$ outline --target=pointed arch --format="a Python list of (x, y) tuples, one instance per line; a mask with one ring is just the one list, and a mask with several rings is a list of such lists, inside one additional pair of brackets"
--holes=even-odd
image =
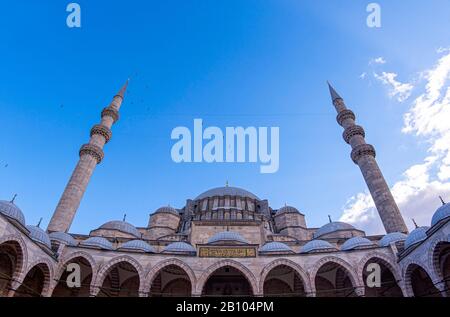
[(61, 258), (55, 271), (55, 275), (53, 279), (51, 284), (51, 288), (49, 293), (53, 295), (58, 284), (61, 278), (65, 272), (68, 264), (70, 264), (74, 260), (81, 258), (88, 262), (92, 272), (91, 284), (95, 275), (96, 277), (96, 272), (98, 269), (98, 265), (94, 259), (90, 254), (83, 251), (78, 251), (66, 255), (62, 258)]
[(143, 293), (149, 294), (151, 286), (153, 282), (161, 270), (166, 267), (172, 265), (176, 266), (184, 270), (188, 277), (190, 281), (191, 285), (191, 294), (195, 294), (197, 279), (195, 274), (191, 267), (181, 260), (175, 258), (172, 258), (161, 261), (149, 269), (146, 275), (145, 280), (145, 285), (143, 289)]
[(362, 280), (358, 275), (356, 271), (353, 266), (346, 261), (338, 257), (334, 256), (327, 256), (322, 258), (317, 262), (313, 265), (309, 272), (310, 280), (311, 285), (315, 293), (317, 293), (317, 289), (316, 280), (319, 270), (324, 266), (330, 263), (332, 263), (343, 269), (348, 275), (348, 277), (356, 295), (362, 296), (364, 291), (364, 284)]
[(143, 285), (145, 278), (144, 270), (139, 262), (133, 258), (129, 256), (119, 256), (109, 260), (106, 264), (99, 268), (95, 278), (93, 278), (91, 289), (91, 295), (97, 295), (104, 282), (106, 277), (111, 269), (115, 266), (120, 263), (125, 262), (131, 265), (136, 271), (138, 275), (139, 279), (139, 293), (143, 289)]
[(0, 238), (0, 247), (4, 246), (13, 248), (15, 252), (16, 261), (15, 266), (12, 270), (11, 279), (7, 284), (7, 288), (14, 288), (18, 287), (20, 278), (25, 274), (28, 261), (28, 253), (25, 241), (24, 241), (20, 235), (12, 234), (14, 235), (10, 235), (4, 236)]
[(40, 294), (33, 294), (37, 296), (49, 297), (50, 285), (51, 281), (54, 275), (53, 267), (53, 263), (48, 259), (44, 258), (41, 258), (29, 264), (27, 268), (26, 273), (22, 274), (20, 281), (20, 285), (15, 292), (21, 288), (27, 289), (25, 282), (27, 282), (27, 278), (29, 274), (34, 269), (40, 269), (44, 275), (44, 279), (42, 289)]
[(221, 260), (215, 263), (206, 269), (199, 279), (197, 285), (197, 294), (201, 294), (206, 283), (209, 278), (214, 272), (223, 267), (229, 266), (237, 270), (243, 274), (249, 283), (252, 289), (252, 291), (255, 296), (260, 294), (258, 285), (257, 280), (251, 271), (245, 266), (238, 262), (234, 260), (227, 259), (225, 260)]
[(271, 262), (264, 267), (261, 272), (259, 280), (259, 293), (263, 295), (264, 289), (264, 284), (267, 277), (270, 272), (275, 268), (283, 265), (291, 268), (295, 272), (299, 275), (303, 283), (306, 293), (308, 294), (312, 292), (309, 275), (301, 266), (294, 262), (290, 260), (281, 258), (283, 259), (278, 259)]

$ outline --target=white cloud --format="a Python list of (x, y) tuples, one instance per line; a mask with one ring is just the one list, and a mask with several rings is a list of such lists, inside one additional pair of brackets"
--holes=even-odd
[(396, 80), (398, 75), (395, 73), (382, 72), (381, 76), (375, 73), (374, 72), (374, 77), (380, 81), (385, 85), (390, 86), (389, 91), (389, 96), (392, 98), (396, 97), (399, 102), (403, 102), (409, 98), (411, 94), (412, 89), (414, 88), (412, 84), (408, 83), (402, 83)]
[[(450, 51), (440, 50), (447, 54), (442, 56), (432, 68), (424, 72), (423, 78), (425, 81), (424, 92), (415, 99), (404, 116), (404, 122), (403, 133), (410, 134), (429, 144), (428, 150), (422, 163), (411, 166), (404, 173), (401, 180), (397, 181), (391, 189), (394, 196), (409, 228), (413, 229), (411, 218), (415, 219), (419, 225), (429, 225), (434, 210), (440, 205), (438, 197), (440, 194), (450, 200), (450, 149)], [(369, 192), (357, 194), (348, 201), (344, 207), (341, 220), (351, 223), (369, 233), (382, 233), (384, 230)], [(396, 79), (390, 75), (385, 78)]]
[(364, 72), (360, 74), (359, 78), (364, 80), (366, 78), (367, 74), (368, 73)]
[(369, 65), (378, 64), (385, 64), (386, 62), (386, 60), (382, 57), (376, 57), (378, 58), (374, 58), (369, 61)]

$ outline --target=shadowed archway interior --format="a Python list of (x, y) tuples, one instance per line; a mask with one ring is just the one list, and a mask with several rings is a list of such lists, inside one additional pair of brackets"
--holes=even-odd
[(243, 273), (237, 269), (233, 267), (229, 266), (225, 266), (218, 269), (211, 274), (205, 284), (202, 291), (202, 296), (225, 296), (229, 297), (238, 296), (253, 296), (253, 291), (251, 285)]
[(303, 282), (301, 278), (297, 272), (290, 267), (285, 265), (279, 265), (271, 270), (265, 279), (264, 284), (264, 296), (279, 297), (302, 297), (306, 296)]
[(149, 297), (180, 297), (191, 296), (191, 290), (192, 286), (188, 274), (180, 267), (176, 265), (168, 265), (160, 270), (152, 282)]

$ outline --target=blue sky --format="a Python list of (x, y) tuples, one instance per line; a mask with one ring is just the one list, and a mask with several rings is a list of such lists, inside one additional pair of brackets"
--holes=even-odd
[[(370, 75), (383, 73), (381, 67), (395, 69), (400, 82), (414, 81), (420, 72), (433, 66), (437, 59), (436, 49), (449, 46), (450, 30), (450, 2), (444, 1), (378, 1), (382, 9), (382, 28), (368, 28), (366, 22), (368, 1), (250, 1), (116, 1), (78, 1), (82, 11), (82, 28), (73, 30), (66, 26), (66, 1), (9, 1), (2, 4), (3, 14), (0, 20), (0, 112), (0, 199), (9, 199), (18, 192), (17, 203), (25, 213), (28, 224), (36, 224), (41, 216), (46, 226), (77, 161), (79, 147), (88, 141), (90, 127), (99, 121), (100, 113), (127, 78), (131, 79), (119, 122), (113, 128), (113, 138), (105, 149), (106, 158), (96, 169), (70, 231), (86, 233), (109, 220), (121, 219), (126, 212), (128, 221), (138, 226), (146, 226), (149, 213), (164, 205), (182, 207), (185, 201), (212, 187), (223, 186), (227, 179), (232, 186), (242, 187), (269, 201), (274, 209), (288, 203), (306, 213), (308, 226), (316, 227), (326, 223), (329, 215), (336, 220), (340, 218), (349, 198), (367, 190), (359, 171), (350, 159), (350, 149), (341, 138), (342, 130), (337, 124), (325, 81), (330, 80), (356, 114), (358, 123), (365, 127), (368, 142), (376, 146), (379, 164), (389, 184), (397, 183), (408, 168), (423, 161), (429, 146), (428, 141), (403, 132), (403, 116), (410, 104), (389, 96), (389, 85)], [(178, 126), (192, 127), (194, 118), (203, 118), (205, 126), (280, 126), (280, 170), (274, 174), (259, 174), (259, 164), (175, 164), (170, 157), (172, 129)], [(376, 57), (383, 57), (386, 63), (369, 63)], [(431, 213), (438, 204), (437, 200), (426, 212)], [(370, 78), (361, 79), (363, 72)]]

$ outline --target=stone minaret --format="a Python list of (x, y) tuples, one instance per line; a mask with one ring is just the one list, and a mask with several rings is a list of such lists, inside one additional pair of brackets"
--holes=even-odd
[(101, 114), (101, 120), (100, 124), (94, 125), (90, 132), (90, 141), (81, 147), (79, 154), (80, 158), (65, 189), (48, 226), (47, 230), (50, 232), (67, 232), (71, 225), (84, 193), (95, 168), (102, 160), (104, 156), (103, 149), (104, 145), (109, 141), (112, 135), (111, 130), (112, 125), (119, 119), (119, 110), (121, 106), (128, 83), (128, 80), (115, 97), (109, 106), (104, 109)]
[(359, 166), (370, 192), (387, 233), (398, 232), (408, 233), (408, 231), (402, 216), (379, 167), (375, 159), (376, 153), (373, 146), (365, 142), (365, 134), (364, 129), (360, 126), (355, 124), (355, 115), (351, 110), (347, 109), (343, 99), (337, 93), (332, 86), (328, 83), (333, 104), (338, 114), (337, 119), (338, 123), (345, 129), (343, 135), (344, 140), (352, 147), (351, 157), (354, 163)]

